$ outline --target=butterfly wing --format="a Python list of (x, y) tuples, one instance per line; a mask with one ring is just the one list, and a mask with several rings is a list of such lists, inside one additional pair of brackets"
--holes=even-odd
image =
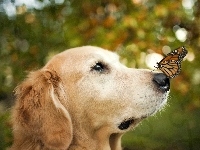
[(175, 58), (178, 54), (178, 61), (182, 61), (184, 57), (185, 57), (188, 52), (184, 46), (183, 46), (181, 47), (180, 47), (167, 54), (167, 56), (175, 56)]
[(158, 70), (159, 69), (166, 75), (170, 78), (174, 78), (175, 77), (180, 73), (181, 69), (181, 63), (178, 61), (169, 61), (171, 62), (166, 62), (162, 64), (157, 65), (159, 66)]
[(186, 51), (185, 47), (180, 47), (176, 49), (171, 52), (159, 62), (158, 61), (157, 66), (156, 68), (161, 70), (164, 74), (170, 78), (173, 78), (180, 74), (181, 68), (181, 63), (183, 59), (186, 55), (187, 53), (187, 49)]

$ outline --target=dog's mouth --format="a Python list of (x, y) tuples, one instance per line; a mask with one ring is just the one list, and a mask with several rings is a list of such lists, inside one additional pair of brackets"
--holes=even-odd
[(118, 128), (121, 130), (125, 130), (129, 128), (130, 127), (134, 127), (135, 126), (141, 121), (149, 116), (150, 116), (156, 113), (158, 111), (156, 109), (152, 111), (152, 112), (142, 116), (140, 118), (136, 118), (132, 117), (131, 118), (125, 119), (118, 125)]
[(148, 115), (144, 116), (140, 117), (142, 118), (132, 118), (126, 119), (119, 124), (121, 125), (118, 125), (118, 128), (121, 130), (125, 130), (132, 126), (133, 126), (137, 125), (140, 121), (148, 117)]

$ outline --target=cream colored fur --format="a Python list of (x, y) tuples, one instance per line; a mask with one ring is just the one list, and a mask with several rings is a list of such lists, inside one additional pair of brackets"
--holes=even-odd
[[(153, 73), (149, 70), (128, 68), (121, 64), (117, 55), (109, 51), (96, 47), (87, 46), (70, 49), (54, 56), (42, 69), (32, 72), (16, 89), (16, 103), (13, 109), (13, 113), (12, 118), (13, 124), (14, 142), (11, 148), (13, 150), (103, 150), (121, 150), (121, 138), (124, 133), (133, 128), (143, 119), (154, 113), (158, 110), (165, 104), (168, 93), (160, 90), (152, 81)], [(120, 123), (131, 118), (135, 120), (128, 129), (122, 130), (118, 127)], [(101, 71), (95, 70), (94, 66), (101, 62), (105, 68)]]

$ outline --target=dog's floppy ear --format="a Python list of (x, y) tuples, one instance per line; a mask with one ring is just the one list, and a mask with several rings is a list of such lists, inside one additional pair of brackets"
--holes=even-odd
[[(61, 83), (61, 80), (55, 71), (48, 70), (39, 70), (31, 73), (28, 77), (22, 84), (17, 87), (15, 92), (17, 99), (13, 114), (14, 134), (14, 146), (17, 142), (20, 146), (20, 141), (22, 142), (20, 148), (24, 144), (31, 145), (31, 143), (37, 147), (44, 147), (48, 149), (67, 149), (72, 141), (72, 124), (70, 116), (68, 112), (64, 103), (67, 99), (66, 95)], [(21, 135), (17, 135), (20, 131)]]

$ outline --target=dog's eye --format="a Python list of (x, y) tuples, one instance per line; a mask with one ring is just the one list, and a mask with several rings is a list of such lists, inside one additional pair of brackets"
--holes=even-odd
[(95, 64), (92, 68), (92, 70), (98, 71), (99, 72), (103, 72), (105, 68), (104, 64), (103, 64), (99, 62)]

